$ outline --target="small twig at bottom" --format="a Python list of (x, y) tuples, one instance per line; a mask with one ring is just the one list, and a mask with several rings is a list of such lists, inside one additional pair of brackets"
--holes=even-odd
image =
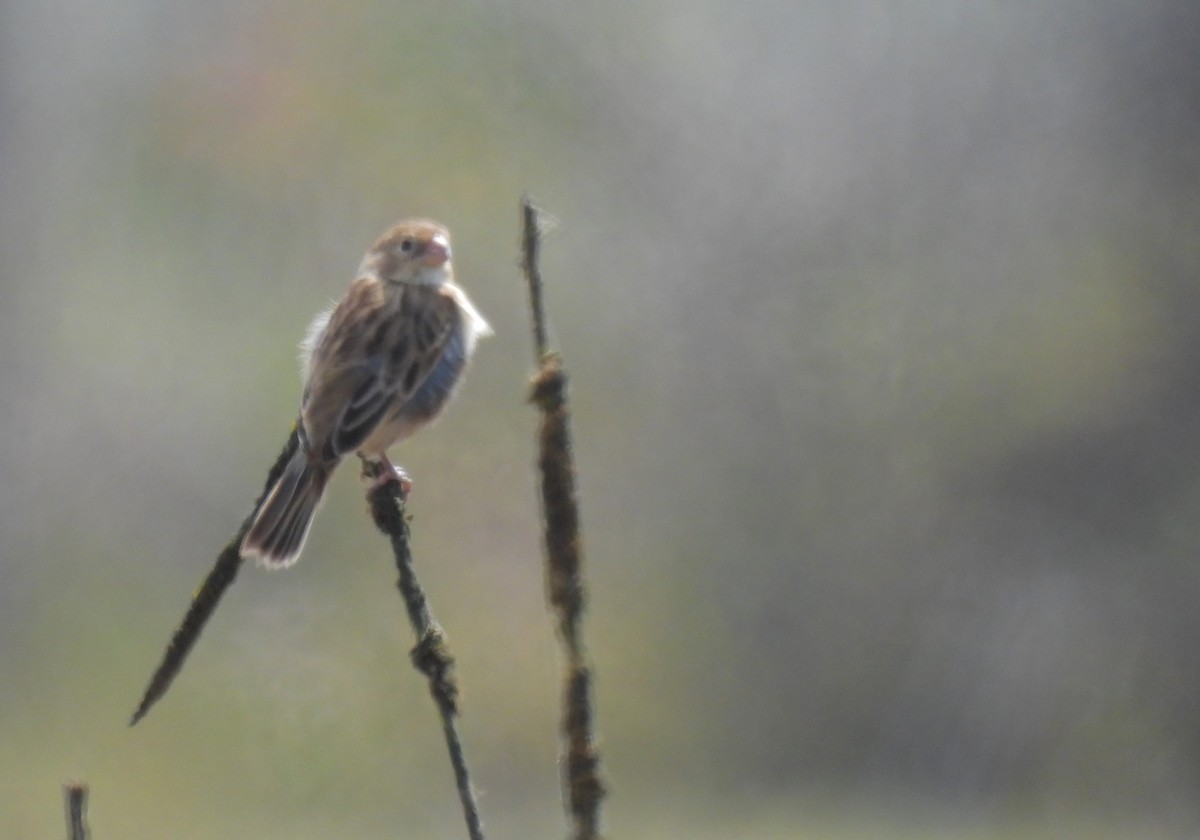
[(63, 789), (66, 802), (66, 812), (69, 835), (67, 840), (88, 840), (89, 832), (86, 822), (86, 809), (88, 790), (87, 786), (80, 782), (72, 782), (64, 785)]
[[(456, 725), (458, 691), (453, 671), (454, 660), (449, 651), (442, 630), (433, 617), (424, 592), (417, 579), (409, 542), (405, 492), (402, 482), (395, 480), (378, 484), (369, 491), (368, 498), (374, 523), (389, 539), (392, 545), (398, 575), (397, 586), (404, 601), (409, 620), (418, 641), (410, 654), (414, 667), (427, 678), (432, 695), (442, 720), (443, 731), (470, 840), (484, 840), (482, 824), (470, 779), (463, 746)], [(377, 479), (383, 467), (370, 462), (364, 462), (364, 474)]]

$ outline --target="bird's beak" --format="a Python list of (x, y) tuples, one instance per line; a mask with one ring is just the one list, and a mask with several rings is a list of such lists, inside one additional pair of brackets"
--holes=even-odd
[(425, 266), (432, 267), (440, 267), (450, 260), (451, 256), (450, 244), (447, 238), (439, 235), (431, 239), (425, 247), (422, 261)]

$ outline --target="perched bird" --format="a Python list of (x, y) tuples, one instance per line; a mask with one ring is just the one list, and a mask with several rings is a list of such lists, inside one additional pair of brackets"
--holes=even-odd
[(366, 253), (356, 278), (340, 301), (313, 319), (301, 348), (303, 392), (298, 423), (299, 447), (272, 488), (265, 496), (240, 546), (241, 556), (278, 569), (293, 564), (300, 552), (330, 476), (344, 456), (354, 453), (385, 468), (380, 478), (386, 480), (396, 473), (385, 451), (435, 418), (448, 401), (473, 352), (477, 339), (491, 334), (491, 328), (454, 281), (449, 234), (443, 226), (429, 220), (409, 220), (393, 226)]

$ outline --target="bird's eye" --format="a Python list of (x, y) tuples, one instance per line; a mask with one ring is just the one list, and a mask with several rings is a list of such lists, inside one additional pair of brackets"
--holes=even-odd
[(411, 238), (406, 238), (401, 241), (399, 248), (400, 247), (401, 252), (406, 253), (411, 253), (415, 247), (415, 241)]

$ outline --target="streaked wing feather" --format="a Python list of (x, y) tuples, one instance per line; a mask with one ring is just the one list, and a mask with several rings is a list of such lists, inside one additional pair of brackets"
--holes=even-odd
[(434, 370), (442, 356), (449, 338), (458, 325), (461, 314), (455, 300), (440, 290), (422, 288), (419, 305), (411, 320), (411, 325), (404, 343), (407, 351), (392, 369), (401, 403), (406, 402), (421, 386)]
[[(326, 339), (318, 349), (314, 367), (322, 369), (322, 381), (310, 387), (310, 401), (306, 401), (305, 412), (323, 429), (308, 429), (314, 441), (323, 440), (322, 451), (326, 459), (332, 460), (358, 450), (381, 422), (402, 410), (404, 404), (433, 371), (460, 316), (456, 301), (436, 290), (426, 287), (406, 287), (401, 291), (405, 297), (391, 319), (388, 337), (375, 354), (367, 355), (364, 336), (369, 332), (351, 324), (344, 311), (335, 311), (326, 332)], [(372, 314), (379, 314), (383, 306), (377, 306)]]
[(337, 457), (357, 450), (384, 418), (392, 404), (391, 393), (385, 389), (380, 373), (371, 373), (360, 385), (341, 413), (326, 444), (327, 456)]

